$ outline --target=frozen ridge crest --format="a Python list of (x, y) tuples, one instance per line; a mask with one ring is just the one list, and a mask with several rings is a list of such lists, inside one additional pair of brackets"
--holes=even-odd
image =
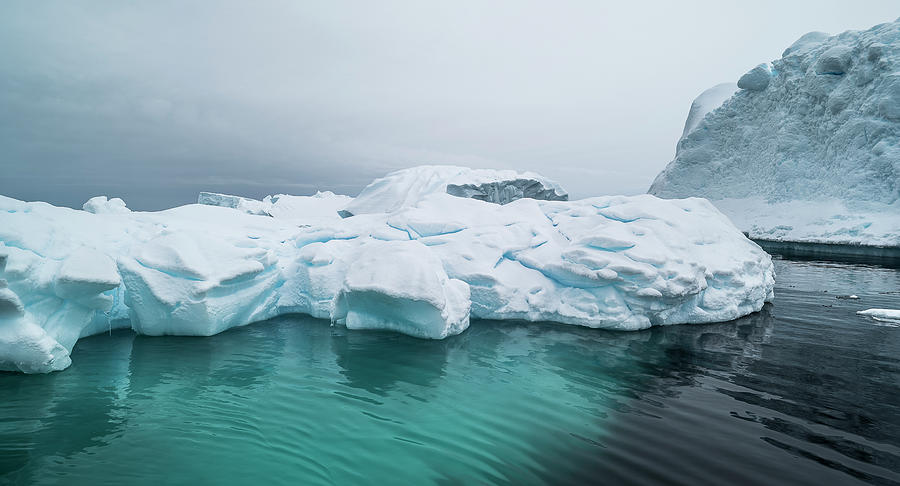
[[(661, 200), (651, 195), (599, 197), (575, 201), (542, 200), (525, 197), (509, 201), (454, 196), (445, 191), (451, 185), (479, 187), (497, 182), (496, 173), (419, 167), (405, 174), (432, 174), (428, 177), (397, 177), (402, 190), (394, 189), (381, 178), (355, 199), (323, 193), (312, 196), (269, 197), (263, 214), (249, 214), (247, 204), (193, 204), (157, 212), (130, 212), (115, 199), (97, 198), (82, 211), (0, 197), (0, 369), (33, 373), (64, 369), (71, 363), (71, 350), (79, 338), (124, 327), (146, 335), (207, 335), (288, 313), (305, 313), (353, 329), (387, 329), (423, 338), (441, 339), (465, 331), (471, 319), (506, 319), (557, 322), (596, 328), (634, 330), (660, 325), (730, 320), (758, 310), (773, 296), (774, 272), (770, 257), (740, 233), (720, 212), (704, 199)], [(529, 183), (513, 185), (524, 194), (557, 199), (564, 191), (533, 192)], [(361, 213), (343, 219), (336, 214), (349, 203)]]
[(659, 174), (648, 192), (666, 198), (697, 196), (709, 198), (742, 229), (755, 239), (900, 247), (900, 22), (894, 21), (863, 31), (850, 31), (832, 36), (819, 32), (807, 33), (785, 50), (781, 59), (754, 67), (738, 80), (739, 90), (731, 96), (718, 96), (728, 91), (723, 87), (703, 93), (691, 108), (683, 137), (678, 141), (675, 159)]

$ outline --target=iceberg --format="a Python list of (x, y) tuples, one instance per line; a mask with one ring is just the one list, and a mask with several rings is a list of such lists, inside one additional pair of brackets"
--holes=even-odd
[(521, 198), (548, 200), (568, 200), (568, 195), (559, 184), (532, 172), (518, 173), (511, 170), (476, 169), (453, 166), (420, 166), (393, 172), (371, 183), (349, 204), (340, 213), (345, 217), (361, 214), (392, 212), (414, 204), (429, 194), (444, 193), (463, 198), (471, 198), (498, 204), (505, 204)]
[(262, 201), (233, 195), (205, 192), (201, 192), (198, 197), (198, 204), (231, 208), (253, 215), (262, 215), (287, 219), (312, 220), (337, 218), (340, 210), (354, 199), (348, 196), (335, 194), (330, 191), (320, 191), (311, 196), (298, 196), (279, 194), (266, 196)]
[[(657, 176), (648, 193), (664, 198), (707, 197), (753, 239), (774, 242), (793, 242), (813, 244), (900, 248), (900, 55), (900, 21), (878, 25), (864, 31), (850, 31), (833, 36), (817, 32), (806, 34), (785, 50), (781, 59), (754, 67), (738, 81), (739, 90), (728, 98), (704, 92), (691, 109), (682, 138), (678, 142), (674, 160)], [(727, 93), (728, 88), (720, 86), (714, 93)]]
[(249, 214), (264, 215), (268, 215), (267, 206), (263, 201), (232, 195), (207, 192), (200, 192), (198, 198), (197, 203), (199, 204), (224, 207), (236, 209)]
[[(440, 339), (464, 332), (471, 319), (547, 321), (604, 329), (635, 330), (661, 325), (726, 321), (757, 311), (773, 297), (774, 273), (771, 257), (746, 237), (707, 200), (696, 198), (663, 200), (650, 195), (597, 197), (574, 201), (520, 198), (509, 201), (454, 196), (442, 190), (452, 184), (478, 186), (486, 181), (476, 171), (470, 180), (451, 170), (447, 179), (429, 178), (429, 186), (389, 203), (388, 197), (362, 200), (322, 193), (316, 196), (272, 196), (266, 200), (266, 214), (248, 213), (245, 206), (193, 204), (156, 212), (78, 210), (0, 197), (0, 369), (33, 373), (65, 369), (71, 362), (70, 354), (78, 338), (125, 327), (140, 334), (206, 336), (283, 314), (303, 313), (354, 329), (386, 329), (423, 338)], [(361, 193), (400, 195), (380, 179)], [(336, 212), (347, 206), (364, 208), (360, 214), (342, 218)], [(410, 173), (435, 173), (430, 167)]]

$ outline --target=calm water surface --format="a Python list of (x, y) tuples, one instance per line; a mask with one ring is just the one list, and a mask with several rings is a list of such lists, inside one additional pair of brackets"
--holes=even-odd
[[(900, 330), (854, 315), (857, 310), (872, 307), (900, 307), (900, 270), (855, 265), (778, 261), (777, 300), (757, 315), (722, 324), (667, 327), (626, 334), (559, 325), (476, 322), (463, 335), (437, 342), (378, 332), (349, 332), (312, 318), (292, 316), (233, 330), (211, 338), (145, 337), (119, 331), (78, 342), (70, 370), (39, 377), (0, 373), (0, 484), (454, 484), (458, 483), (759, 484), (900, 484)], [(855, 293), (859, 300), (837, 298)]]

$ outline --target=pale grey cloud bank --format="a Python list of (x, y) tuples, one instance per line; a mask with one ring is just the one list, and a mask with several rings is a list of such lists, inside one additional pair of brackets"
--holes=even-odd
[(396, 168), (433, 163), (534, 170), (561, 181), (575, 196), (644, 192), (657, 172), (670, 160), (691, 100), (706, 87), (736, 78), (758, 63), (778, 57), (783, 49), (806, 31), (860, 29), (898, 17), (896, 2), (620, 2), (232, 2), (7, 2), (0, 3), (0, 195), (77, 206), (96, 193), (122, 197), (134, 208), (159, 208), (192, 201), (200, 189), (258, 196), (276, 192), (307, 194), (319, 189), (353, 194), (372, 178)]

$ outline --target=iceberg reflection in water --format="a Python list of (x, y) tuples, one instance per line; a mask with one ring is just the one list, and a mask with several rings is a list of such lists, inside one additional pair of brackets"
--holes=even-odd
[[(349, 331), (306, 316), (289, 316), (207, 337), (143, 337), (122, 330), (78, 341), (73, 366), (66, 372), (39, 376), (0, 373), (0, 483), (65, 482), (103, 484), (178, 482), (245, 483), (267, 476), (279, 483), (312, 483), (569, 482), (720, 484), (724, 481), (767, 483), (775, 479), (801, 484), (900, 483), (900, 329), (873, 325), (855, 311), (870, 307), (889, 307), (900, 298), (900, 270), (779, 260), (775, 302), (757, 314), (723, 324), (661, 327), (639, 332), (610, 332), (562, 325), (474, 321), (466, 333), (440, 341), (425, 341), (393, 333)], [(859, 300), (837, 297), (858, 294)]]

